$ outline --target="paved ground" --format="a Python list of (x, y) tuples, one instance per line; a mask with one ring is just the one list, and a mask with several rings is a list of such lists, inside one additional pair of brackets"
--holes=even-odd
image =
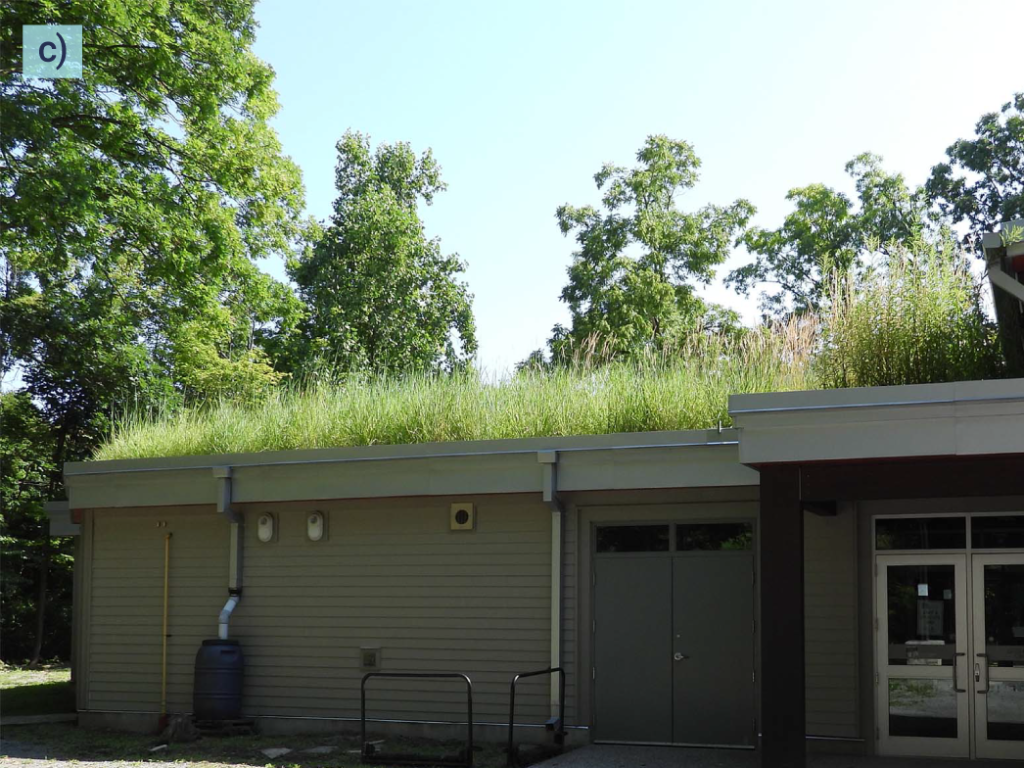
[[(758, 755), (749, 751), (692, 749), (668, 747), (635, 747), (602, 745), (584, 747), (542, 763), (534, 768), (556, 768), (759, 768)], [(1013, 763), (1007, 761), (971, 761), (942, 759), (872, 758), (812, 754), (808, 756), (808, 768), (978, 768), (992, 766), (1007, 768)]]

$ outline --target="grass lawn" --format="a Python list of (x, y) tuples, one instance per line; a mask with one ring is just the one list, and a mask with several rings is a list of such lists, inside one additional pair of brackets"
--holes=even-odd
[(33, 669), (6, 666), (0, 669), (0, 718), (4, 717), (75, 712), (74, 692), (70, 679), (70, 668), (56, 666)]
[[(18, 757), (64, 761), (119, 763), (134, 765), (147, 762), (176, 763), (213, 768), (224, 766), (281, 766), (301, 768), (329, 768), (359, 765), (358, 736), (330, 734), (313, 735), (205, 737), (196, 742), (172, 744), (156, 752), (150, 751), (161, 742), (157, 736), (84, 729), (68, 724), (18, 726), (5, 729), (0, 755), (5, 763), (9, 755), (16, 766)], [(441, 755), (452, 753), (461, 746), (458, 742), (447, 744), (418, 739), (388, 739), (378, 748), (382, 751)], [(503, 745), (484, 744), (475, 751), (474, 764), (480, 768), (502, 768), (506, 765)], [(261, 749), (288, 747), (292, 752), (274, 759), (267, 757)], [(334, 746), (335, 750), (327, 754), (310, 754), (302, 750), (320, 746)]]

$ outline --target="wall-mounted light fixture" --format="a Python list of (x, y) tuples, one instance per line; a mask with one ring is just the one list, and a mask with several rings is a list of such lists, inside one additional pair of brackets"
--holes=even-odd
[(257, 523), (257, 534), (259, 541), (266, 543), (273, 540), (275, 533), (275, 521), (274, 517), (270, 512), (260, 514)]
[(306, 518), (307, 530), (307, 536), (310, 541), (320, 541), (326, 538), (327, 530), (327, 521), (326, 514), (320, 511), (316, 511), (308, 514)]

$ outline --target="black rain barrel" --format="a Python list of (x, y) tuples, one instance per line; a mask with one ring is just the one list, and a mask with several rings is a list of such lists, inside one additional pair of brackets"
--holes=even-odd
[(204, 641), (196, 656), (193, 695), (193, 714), (197, 720), (232, 720), (241, 718), (244, 662), (241, 646), (237, 640), (210, 639)]

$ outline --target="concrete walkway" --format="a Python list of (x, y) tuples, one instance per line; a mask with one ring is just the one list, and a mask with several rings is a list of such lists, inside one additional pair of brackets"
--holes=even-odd
[[(690, 748), (590, 745), (538, 764), (534, 768), (640, 768), (760, 768), (758, 753), (750, 751), (694, 749)], [(978, 768), (994, 766), (1008, 768), (1014, 761), (972, 761), (931, 758), (914, 759), (908, 758), (872, 758), (836, 755), (808, 754), (808, 768)]]

